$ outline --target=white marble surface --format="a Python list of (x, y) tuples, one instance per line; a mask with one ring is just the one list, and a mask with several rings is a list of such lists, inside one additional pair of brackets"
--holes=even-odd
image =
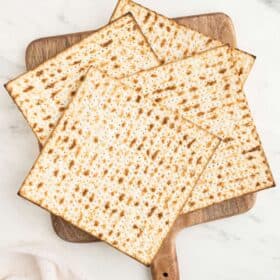
[[(137, 262), (102, 243), (90, 244), (69, 244), (56, 237), (51, 227), (49, 216), (46, 212), (17, 197), (16, 193), (26, 173), (31, 166), (38, 152), (36, 139), (23, 118), (3, 88), (1, 88), (0, 101), (0, 225), (0, 247), (29, 245), (39, 248), (53, 250), (63, 259), (72, 263), (71, 267), (85, 279), (150, 279), (149, 270)], [(259, 193), (255, 207), (249, 213), (231, 218), (193, 227), (182, 231), (177, 238), (178, 255), (181, 275), (181, 279), (237, 280), (241, 279), (268, 280), (280, 280), (280, 191), (278, 187)], [(280, 74), (280, 0), (200, 0), (162, 0), (158, 1), (146, 0), (140, 2), (171, 17), (221, 11), (231, 16), (235, 25), (239, 47), (257, 55), (257, 61), (246, 86), (246, 91), (253, 114), (277, 183), (280, 178), (280, 131), (279, 127), (280, 115), (280, 94), (279, 90)], [(39, 37), (93, 29), (106, 23), (115, 4), (115, 0), (24, 0), (0, 0), (0, 84), (4, 84), (7, 80), (24, 71), (24, 51), (30, 41)]]

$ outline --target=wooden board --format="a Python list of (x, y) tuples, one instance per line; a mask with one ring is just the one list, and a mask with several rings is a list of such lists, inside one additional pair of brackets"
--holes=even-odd
[[(255, 202), (256, 194), (249, 194), (241, 197), (236, 198), (187, 214), (181, 215), (176, 222), (163, 244), (160, 250), (156, 256), (151, 267), (152, 271), (153, 279), (179, 279), (179, 274), (176, 254), (175, 241), (176, 234), (183, 228), (202, 223), (243, 213), (252, 208)], [(176, 20), (181, 24), (191, 27), (191, 28), (230, 45), (236, 46), (235, 31), (231, 19), (226, 15), (222, 13), (214, 13), (202, 15), (178, 18)], [(94, 31), (88, 31), (79, 33), (58, 36), (38, 39), (30, 43), (26, 51), (26, 66), (28, 70), (33, 68), (68, 47), (84, 38)], [(54, 229), (58, 236), (67, 241), (74, 242), (88, 242), (97, 241), (94, 237), (82, 231), (58, 217), (52, 215), (52, 224)]]

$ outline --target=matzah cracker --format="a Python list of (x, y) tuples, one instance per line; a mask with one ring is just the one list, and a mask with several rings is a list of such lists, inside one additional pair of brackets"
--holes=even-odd
[(86, 231), (96, 236), (143, 263), (149, 265), (183, 206), (192, 189), (220, 141), (218, 138), (172, 112), (153, 103), (149, 99), (145, 99), (135, 91), (95, 69), (91, 68), (85, 80), (57, 125), (20, 190), (20, 195), (28, 199)]
[(93, 34), (50, 59), (34, 69), (9, 82), (6, 87), (11, 96), (20, 109), (38, 138), (39, 142), (43, 145), (49, 136), (62, 113), (65, 109), (75, 93), (86, 72), (91, 65), (100, 69), (115, 78), (119, 78), (159, 65), (158, 60), (149, 46), (146, 40), (131, 14), (127, 14), (119, 19), (93, 33)]
[(114, 20), (128, 12), (132, 13), (152, 48), (162, 62), (169, 62), (189, 56), (190, 56), (205, 50), (222, 45), (222, 43), (187, 27), (179, 24), (175, 21), (157, 13), (139, 4), (129, 0), (119, 0), (111, 19)]
[(205, 129), (219, 136), (223, 141), (215, 153), (209, 164), (196, 185), (184, 209), (185, 213), (238, 196), (274, 186), (273, 178), (247, 104), (246, 98), (242, 90), (245, 81), (254, 62), (254, 57), (241, 51), (232, 49), (226, 46), (213, 49), (183, 60), (168, 64), (122, 79), (122, 82), (158, 103), (170, 109), (179, 113), (184, 117), (191, 120)]

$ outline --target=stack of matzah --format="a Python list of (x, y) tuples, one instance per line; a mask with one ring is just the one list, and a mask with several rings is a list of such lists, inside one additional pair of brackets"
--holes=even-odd
[(37, 136), (43, 148), (19, 191), (20, 195), (87, 232), (105, 241), (119, 250), (149, 266), (181, 210), (185, 213), (238, 196), (273, 186), (274, 182), (243, 92), (243, 87), (256, 57), (242, 51), (225, 46), (220, 42), (180, 25), (169, 19), (128, 0), (120, 0), (112, 16), (112, 22), (78, 43), (32, 70), (9, 82), (6, 88)]

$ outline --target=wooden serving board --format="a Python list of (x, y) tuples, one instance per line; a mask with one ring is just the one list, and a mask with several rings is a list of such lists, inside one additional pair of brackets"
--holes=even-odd
[[(187, 214), (180, 215), (155, 258), (151, 267), (152, 271), (153, 279), (179, 279), (179, 273), (176, 254), (175, 241), (176, 234), (183, 228), (202, 223), (243, 213), (252, 208), (255, 202), (256, 194), (249, 194), (241, 197), (236, 198)], [(177, 18), (176, 21), (191, 28), (230, 45), (236, 46), (235, 31), (231, 19), (226, 15), (222, 13), (214, 13), (210, 14)], [(56, 36), (38, 39), (30, 43), (26, 51), (26, 67), (29, 71), (41, 63), (57, 54), (59, 52), (79, 41), (95, 31), (87, 31), (85, 32)], [(67, 241), (74, 242), (90, 242), (98, 240), (60, 218), (52, 215), (52, 224), (54, 229), (58, 236)]]

